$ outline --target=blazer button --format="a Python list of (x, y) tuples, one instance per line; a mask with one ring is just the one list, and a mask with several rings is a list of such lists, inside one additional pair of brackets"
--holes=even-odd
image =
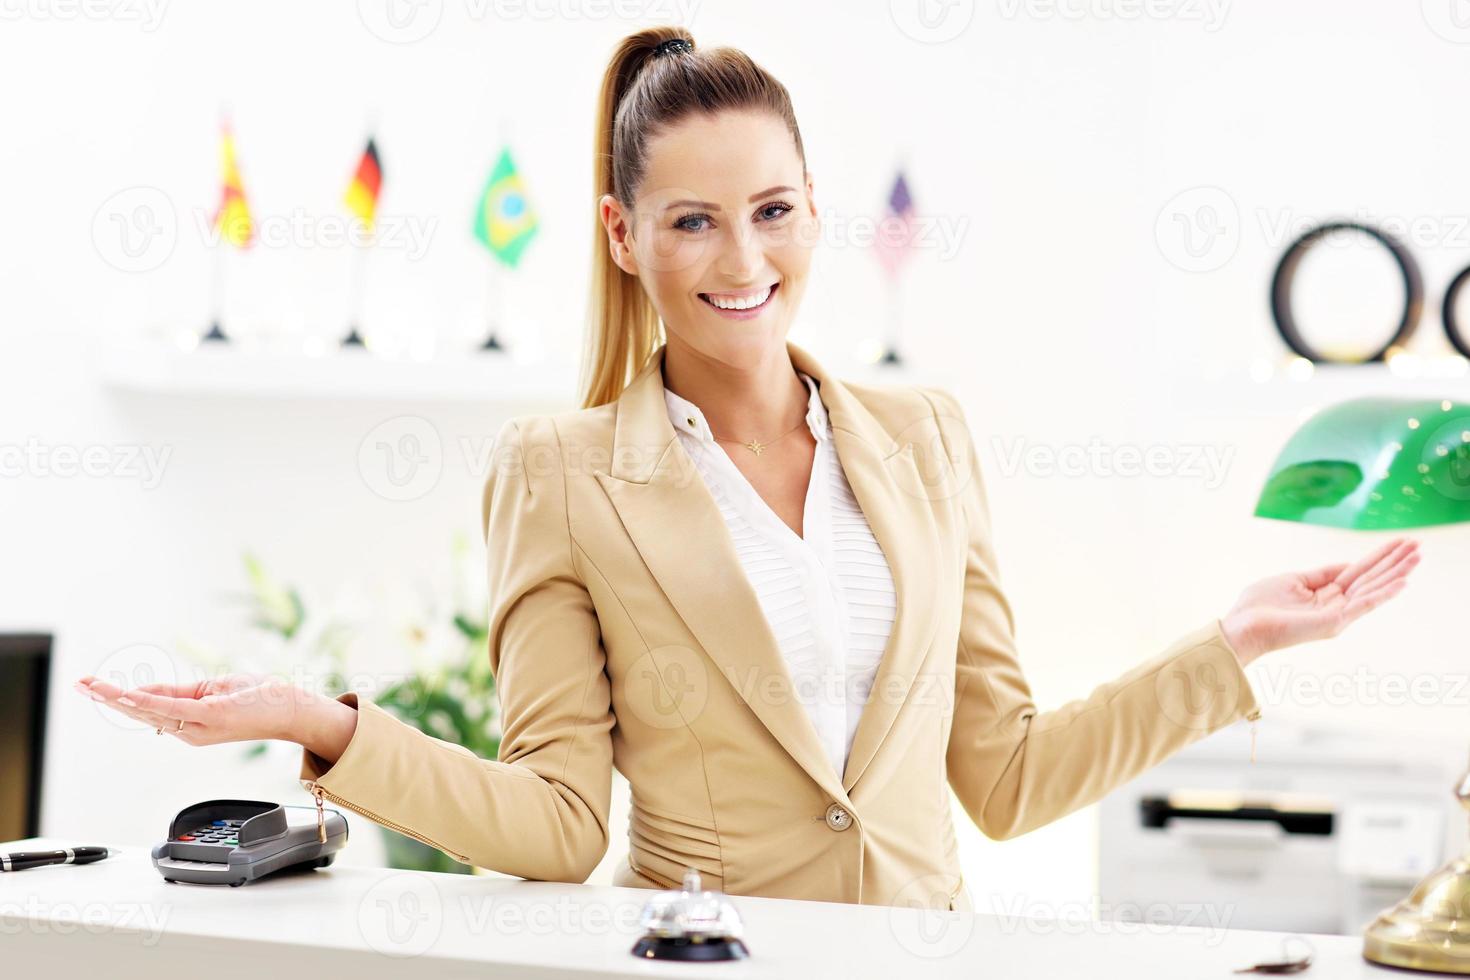
[(826, 809), (825, 818), (828, 827), (835, 831), (843, 831), (849, 828), (853, 822), (851, 816), (840, 804), (834, 803)]

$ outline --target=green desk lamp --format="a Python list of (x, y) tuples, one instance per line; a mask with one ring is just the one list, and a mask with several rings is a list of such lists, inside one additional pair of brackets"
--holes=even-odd
[[(1361, 530), (1395, 530), (1470, 521), (1470, 404), (1443, 401), (1362, 398), (1331, 406), (1310, 417), (1295, 433), (1279, 455), (1254, 512), (1262, 517)], [(1470, 974), (1470, 856), (1467, 852), (1428, 876), (1398, 905), (1381, 913), (1365, 930), (1363, 956), (1371, 962), (1414, 970)], [(1470, 775), (1468, 771), (1454, 791), (1462, 806), (1470, 813)]]

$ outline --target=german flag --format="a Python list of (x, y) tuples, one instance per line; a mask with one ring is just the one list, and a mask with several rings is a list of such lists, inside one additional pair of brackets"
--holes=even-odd
[(373, 139), (369, 138), (366, 147), (344, 198), (346, 204), (351, 211), (366, 224), (369, 231), (373, 229), (377, 202), (380, 190), (382, 174), (377, 148)]
[(222, 192), (220, 205), (214, 216), (213, 224), (221, 233), (223, 240), (240, 248), (247, 248), (254, 242), (253, 223), (248, 207), (235, 153), (234, 139), (230, 125), (227, 120), (222, 127), (221, 159), (222, 169)]

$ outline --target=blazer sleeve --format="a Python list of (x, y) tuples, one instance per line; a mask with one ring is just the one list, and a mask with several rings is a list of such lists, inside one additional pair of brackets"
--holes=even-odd
[(944, 449), (956, 463), (955, 492), (962, 502), (967, 549), (956, 665), (954, 710), (946, 760), (949, 782), (972, 821), (991, 839), (1008, 839), (1036, 829), (1095, 801), (1199, 738), (1244, 718), (1259, 718), (1259, 709), (1248, 679), (1217, 618), (1189, 630), (1156, 655), (1101, 685), (1088, 696), (1047, 711), (1038, 710), (1018, 660), (1013, 612), (1000, 584), (986, 490), (973, 439), (957, 399), (941, 389), (923, 389), (934, 398)]
[(579, 576), (570, 532), (561, 450), (550, 418), (534, 416), (508, 420), (497, 433), (491, 471), (484, 485), (482, 519), (487, 548), (490, 666), (496, 677), (503, 735), (498, 760), (482, 759), (463, 746), (425, 734), (353, 691), (337, 699), (358, 708), (357, 728), (342, 755), (333, 766), (304, 749), (300, 776), (378, 823), (405, 829), (464, 862), (528, 879), (583, 882), (607, 852), (612, 762), (610, 693), (599, 624), (591, 598)]

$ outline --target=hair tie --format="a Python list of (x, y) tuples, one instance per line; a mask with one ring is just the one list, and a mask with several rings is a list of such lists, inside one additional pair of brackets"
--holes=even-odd
[(652, 50), (655, 57), (675, 52), (683, 52), (693, 50), (690, 42), (683, 38), (675, 37), (661, 42)]

